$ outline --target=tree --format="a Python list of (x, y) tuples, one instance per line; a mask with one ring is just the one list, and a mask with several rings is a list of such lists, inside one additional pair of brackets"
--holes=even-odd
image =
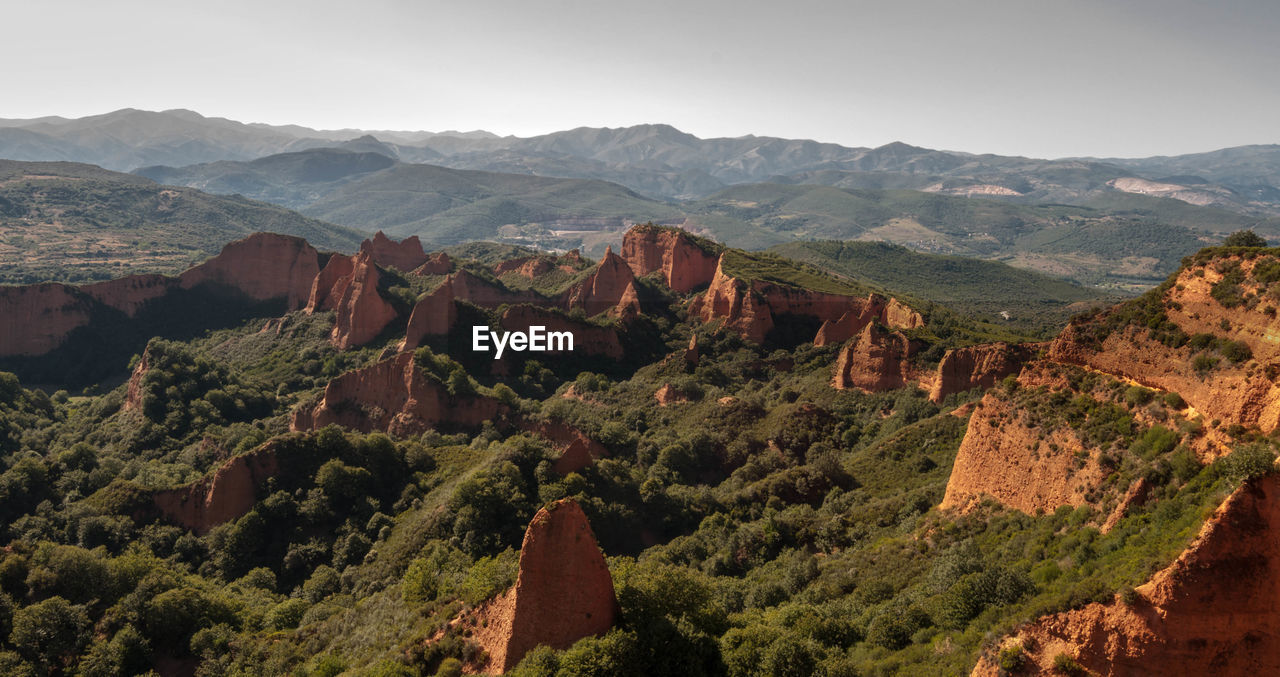
[(1223, 246), (1232, 247), (1267, 247), (1268, 243), (1265, 239), (1258, 235), (1252, 230), (1241, 230), (1231, 234), (1223, 241)]
[(73, 605), (64, 598), (55, 596), (17, 611), (13, 616), (11, 642), (16, 648), (30, 659), (52, 664), (59, 663), (68, 657), (78, 654), (89, 642), (89, 620), (83, 608)]

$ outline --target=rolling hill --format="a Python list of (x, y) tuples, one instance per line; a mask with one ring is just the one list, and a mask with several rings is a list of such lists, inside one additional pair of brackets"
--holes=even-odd
[(144, 272), (174, 273), (216, 253), (227, 243), (254, 232), (265, 231), (302, 236), (323, 249), (353, 251), (365, 237), (364, 233), (299, 215), (286, 209), (236, 196), (216, 196), (193, 189), (162, 186), (140, 176), (116, 173), (89, 165), (55, 162), (31, 163), (0, 160), (0, 283), (19, 283), (43, 281), (91, 281)]

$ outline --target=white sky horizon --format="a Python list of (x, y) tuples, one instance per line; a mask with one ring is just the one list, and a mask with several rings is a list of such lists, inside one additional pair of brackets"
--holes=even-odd
[(526, 137), (580, 127), (622, 127), (660, 122), (702, 138), (756, 135), (875, 147), (896, 141), (932, 149), (1045, 158), (1177, 155), (1243, 145), (1280, 143), (1280, 2), (1236, 0), (1209, 5), (1191, 0), (1076, 1), (1027, 0), (780, 3), (654, 0), (642, 6), (574, 0), (464, 2), (372, 0), (357, 10), (333, 1), (185, 5), (145, 0), (101, 4), (74, 0), (8, 6), (9, 25), (24, 27), (0, 43), (0, 58), (17, 66), (0, 71), (0, 118), (81, 117), (125, 108), (193, 110), (208, 117), (325, 129), (484, 131)]

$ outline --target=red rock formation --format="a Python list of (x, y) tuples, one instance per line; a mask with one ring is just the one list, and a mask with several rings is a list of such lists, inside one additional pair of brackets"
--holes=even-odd
[(446, 335), (457, 320), (457, 309), (450, 280), (446, 279), (444, 283), (418, 301), (412, 310), (406, 331), (406, 338), (400, 350), (413, 350), (422, 344), (427, 336), (436, 335)]
[(510, 290), (505, 287), (481, 278), (466, 270), (462, 269), (450, 275), (449, 279), (456, 299), (466, 301), (485, 308), (495, 308), (504, 304), (528, 304), (544, 306), (557, 305), (555, 301), (545, 298), (530, 290)]
[(313, 281), (305, 310), (309, 314), (319, 311), (336, 309), (340, 300), (352, 281), (352, 276), (354, 269), (354, 257), (338, 254), (333, 254)]
[(480, 395), (451, 396), (442, 384), (422, 372), (415, 364), (413, 353), (402, 353), (394, 357), (361, 369), (342, 374), (328, 383), (320, 403), (295, 410), (291, 423), (291, 430), (313, 430), (333, 423), (364, 432), (383, 431), (396, 435), (411, 435), (442, 425), (471, 427), (495, 418), (503, 408), (497, 401)]
[(528, 279), (533, 279), (552, 270), (556, 269), (556, 265), (550, 257), (543, 255), (535, 255), (511, 259), (500, 262), (493, 267), (493, 274), (499, 277), (513, 271), (519, 275)]
[(1101, 527), (1100, 532), (1104, 534), (1109, 533), (1125, 516), (1131, 508), (1143, 505), (1148, 499), (1151, 487), (1145, 478), (1140, 477), (1132, 483), (1128, 490), (1118, 503)]
[(601, 458), (608, 456), (608, 451), (603, 445), (587, 436), (582, 431), (558, 421), (545, 421), (535, 424), (526, 425), (527, 429), (545, 438), (562, 452), (554, 465), (554, 470), (562, 476), (579, 471)]
[(663, 279), (671, 289), (679, 293), (687, 293), (711, 282), (716, 273), (718, 255), (709, 248), (705, 247), (688, 234), (680, 230), (647, 225), (636, 225), (623, 236), (622, 256), (637, 277), (661, 270)]
[[(623, 357), (623, 349), (616, 329), (611, 326), (601, 326), (572, 319), (557, 311), (522, 304), (511, 306), (504, 311), (499, 321), (499, 326), (505, 330), (527, 332), (531, 326), (542, 326), (549, 332), (569, 332), (574, 336), (573, 350), (574, 354), (593, 355), (600, 355), (616, 359)], [(556, 350), (546, 354), (556, 355)]]
[(268, 479), (275, 476), (279, 471), (276, 454), (269, 444), (244, 455), (233, 457), (217, 469), (212, 475), (185, 487), (157, 492), (153, 497), (154, 503), (164, 517), (178, 525), (202, 535), (217, 525), (236, 519), (248, 513), (256, 503), (258, 490)]
[(723, 320), (723, 327), (733, 330), (750, 340), (761, 343), (774, 326), (772, 313), (763, 298), (742, 282), (725, 274), (721, 265), (717, 265), (709, 287), (704, 294), (694, 299), (690, 309), (705, 322)]
[(103, 304), (120, 311), (131, 317), (135, 316), (139, 310), (151, 300), (162, 297), (178, 286), (178, 281), (174, 278), (156, 274), (132, 275), (114, 280), (80, 286), (81, 291)]
[[(1105, 321), (1106, 315), (1069, 326), (1052, 343), (1049, 352), (1050, 359), (1109, 373), (1154, 389), (1177, 393), (1207, 419), (1219, 419), (1226, 424), (1238, 424), (1270, 432), (1280, 427), (1280, 341), (1274, 318), (1265, 313), (1266, 302), (1225, 308), (1209, 292), (1222, 277), (1216, 267), (1225, 263), (1237, 263), (1249, 281), (1253, 267), (1263, 261), (1276, 261), (1276, 256), (1244, 260), (1238, 258), (1222, 258), (1184, 269), (1165, 293), (1163, 308), (1167, 319), (1187, 334), (1208, 333), (1248, 344), (1253, 357), (1235, 366), (1224, 359), (1209, 373), (1198, 373), (1191, 364), (1195, 352), (1188, 346), (1173, 349), (1151, 338), (1146, 327), (1129, 326), (1112, 332), (1099, 344), (1091, 339), (1098, 322)], [(1267, 293), (1260, 285), (1247, 281), (1242, 286), (1243, 295), (1259, 295)], [(1223, 330), (1221, 322), (1228, 322), (1230, 330)]]
[(984, 496), (990, 496), (1006, 506), (1031, 514), (1041, 511), (1050, 513), (1064, 505), (1079, 506), (1087, 503), (1087, 493), (1104, 480), (1107, 473), (1098, 462), (1099, 451), (1090, 449), (1083, 466), (1078, 466), (1076, 453), (1084, 448), (1078, 437), (1068, 428), (1046, 431), (1031, 423), (1002, 396), (990, 392), (981, 401), (973, 413), (953, 466), (941, 508), (967, 510)]
[(1042, 344), (1011, 344), (999, 342), (948, 350), (940, 361), (930, 394), (930, 399), (936, 403), (941, 402), (948, 395), (976, 388), (990, 388), (1007, 376), (1017, 374)]
[(126, 398), (123, 408), (127, 410), (134, 410), (140, 406), (143, 398), (143, 381), (150, 368), (150, 359), (149, 348), (142, 353), (139, 363), (138, 363), (132, 372), (128, 382)]
[(669, 383), (663, 385), (655, 392), (654, 396), (659, 406), (664, 407), (676, 403), (681, 403), (690, 401), (687, 395), (677, 389)]
[(412, 236), (398, 243), (392, 240), (379, 230), (372, 240), (367, 239), (363, 241), (360, 248), (361, 252), (368, 253), (376, 264), (385, 267), (394, 267), (403, 272), (410, 272), (427, 262), (427, 257), (417, 236)]
[[(1280, 673), (1280, 538), (1280, 478), (1274, 475), (1253, 481), (1237, 489), (1204, 525), (1195, 540), (1178, 559), (1135, 590), (1137, 599), (1129, 605), (1119, 599), (1041, 618), (1003, 643), (1019, 642), (1030, 664), (1018, 674), (1054, 674), (1052, 662), (1060, 652), (1069, 655), (1092, 674), (1116, 677), (1135, 675), (1208, 675), (1238, 677)], [(993, 677), (1001, 673), (992, 655), (983, 655), (972, 673), (976, 677)]]
[(924, 319), (918, 312), (894, 298), (890, 298), (883, 313), (882, 320), (887, 326), (904, 329), (924, 328)]
[(699, 361), (699, 353), (697, 339), (697, 334), (691, 335), (690, 343), (683, 353), (682, 357), (688, 367), (693, 368), (697, 366)]
[(614, 309), (609, 313), (613, 316), (625, 322), (635, 319), (641, 315), (641, 305), (638, 292), (634, 281), (628, 283), (622, 295)]
[(453, 260), (444, 252), (437, 252), (429, 257), (423, 264), (413, 271), (416, 274), (421, 276), (430, 275), (445, 275), (450, 273), (453, 268)]
[(291, 310), (302, 307), (318, 270), (318, 254), (303, 239), (288, 236), (258, 233), (225, 246), (220, 254), (174, 278), (157, 275), (137, 275), (81, 287), (49, 283), (17, 287), (0, 286), (0, 356), (41, 355), (57, 348), (73, 330), (88, 324), (95, 308), (112, 308), (133, 317), (149, 302), (162, 297), (176, 288), (189, 289), (205, 284), (214, 284), (236, 290), (253, 300), (284, 299)]
[(384, 328), (398, 316), (391, 305), (379, 295), (377, 288), (379, 274), (368, 253), (362, 252), (352, 260), (353, 268), (335, 305), (335, 326), (331, 334), (331, 342), (341, 350), (365, 344), (380, 334)]
[(905, 387), (910, 377), (910, 366), (908, 360), (916, 351), (916, 345), (899, 331), (889, 331), (873, 323), (865, 326), (858, 338), (847, 343), (839, 353), (832, 384), (837, 389), (848, 389), (855, 388), (868, 392), (876, 392)]
[(0, 356), (27, 356), (44, 354), (59, 346), (70, 332), (89, 323), (93, 302), (74, 287), (55, 283), (23, 286), (0, 286), (0, 349)]
[(573, 499), (562, 499), (541, 509), (530, 523), (521, 547), (518, 578), (514, 587), (479, 610), (475, 637), (487, 653), (488, 662), (480, 667), (482, 671), (494, 674), (510, 671), (534, 646), (545, 645), (557, 650), (565, 650), (582, 638), (605, 633), (615, 624), (619, 609), (608, 568), (584, 513)]
[(270, 233), (256, 233), (225, 246), (219, 255), (179, 275), (181, 287), (187, 290), (202, 284), (212, 283), (234, 288), (252, 299), (261, 301), (284, 298), (290, 311), (302, 308), (306, 303), (314, 280), (319, 271), (319, 259), (316, 250), (301, 238)]
[(606, 252), (595, 272), (566, 291), (563, 296), (565, 307), (569, 309), (583, 308), (588, 316), (592, 316), (616, 309), (627, 293), (629, 286), (634, 296), (634, 274), (623, 259), (613, 254), (611, 248), (607, 248)]

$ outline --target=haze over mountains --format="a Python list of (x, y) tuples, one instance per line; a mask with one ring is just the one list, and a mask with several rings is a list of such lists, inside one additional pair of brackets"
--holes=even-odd
[(678, 225), (737, 247), (762, 248), (804, 239), (885, 240), (921, 251), (995, 259), (1088, 283), (1129, 290), (1145, 287), (1167, 274), (1182, 256), (1235, 230), (1250, 228), (1275, 239), (1280, 231), (1280, 146), (1248, 146), (1195, 155), (1134, 159), (1039, 159), (945, 152), (896, 143), (873, 149), (768, 137), (701, 139), (666, 125), (576, 129), (525, 138), (470, 132), (331, 130), (243, 123), (182, 110), (155, 112), (127, 109), (79, 119), (0, 120), (0, 157), (17, 160), (68, 160), (136, 173), (161, 183), (272, 202), (313, 218), (368, 232), (379, 229), (399, 238), (416, 235), (429, 244), (444, 246), (484, 239), (554, 249), (581, 247), (597, 256), (632, 223), (648, 221)]

